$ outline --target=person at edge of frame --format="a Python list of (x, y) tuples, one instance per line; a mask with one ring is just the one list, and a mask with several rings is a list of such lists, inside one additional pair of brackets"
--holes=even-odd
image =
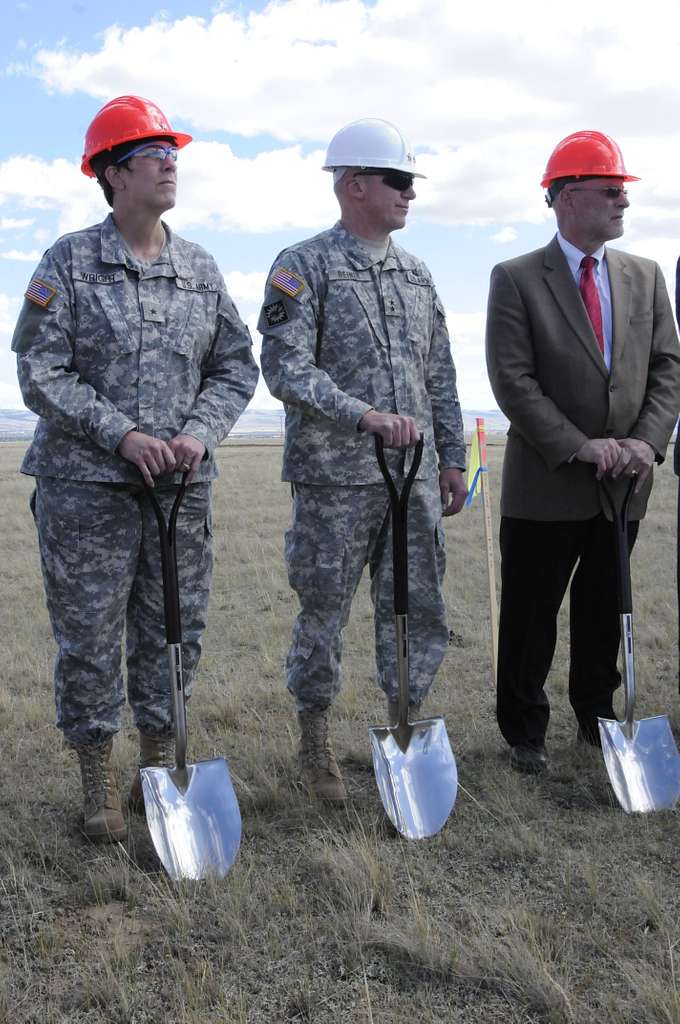
[[(177, 236), (160, 217), (175, 206), (178, 152), (192, 137), (174, 130), (156, 104), (137, 96), (121, 96), (104, 105), (87, 129), (81, 171), (98, 182), (112, 211), (102, 223), (60, 238), (45, 253), (28, 286), (12, 341), (24, 401), (40, 418), (20, 470), (36, 478), (31, 506), (37, 527), (47, 605), (58, 650), (54, 673), (57, 725), (80, 763), (84, 801), (83, 832), (91, 840), (120, 841), (128, 834), (110, 763), (113, 737), (119, 729), (125, 697), (121, 665), (123, 632), (126, 638), (127, 694), (139, 733), (141, 766), (174, 764), (171, 700), (165, 641), (158, 526), (143, 484), (152, 487), (167, 517), (183, 473), (188, 485), (176, 528), (184, 641), (182, 651), (188, 687), (197, 665), (206, 618), (212, 567), (210, 491), (217, 472), (213, 453), (252, 397), (258, 375), (248, 330), (240, 319), (214, 259), (202, 248)], [(139, 770), (129, 793), (131, 810), (144, 810)]]
[(263, 336), (261, 368), (270, 391), (285, 403), (286, 425), (282, 477), (293, 486), (292, 520), (284, 542), (289, 581), (301, 604), (287, 659), (287, 687), (295, 699), (300, 731), (299, 765), (301, 782), (311, 797), (342, 802), (347, 794), (329, 738), (329, 710), (339, 691), (343, 632), (363, 569), (369, 564), (374, 615), (377, 682), (387, 696), (389, 720), (396, 723), (398, 687), (393, 612), (391, 537), (388, 497), (376, 458), (373, 434), (382, 437), (390, 470), (403, 483), (420, 433), (424, 434), (424, 454), (409, 502), (410, 600), (410, 703), (415, 713), (429, 690), (447, 647), (448, 635), (441, 585), (445, 569), (443, 516), (459, 513), (466, 497), (463, 425), (444, 311), (426, 265), (392, 241), (391, 233), (405, 226), (418, 174), (412, 149), (398, 128), (380, 119), (362, 119), (345, 126), (330, 141), (323, 170), (331, 173), (341, 215), (334, 227), (280, 252), (269, 274), (258, 328)]
[[(679, 477), (678, 484), (677, 508), (676, 543), (676, 580), (678, 611), (678, 685), (680, 693), (680, 419), (676, 425), (676, 435), (673, 452), (673, 463), (674, 473)], [(675, 297), (676, 324), (680, 324), (680, 258), (676, 266)]]
[(629, 549), (633, 547), (651, 490), (653, 462), (661, 463), (680, 407), (680, 349), (663, 275), (655, 262), (604, 246), (624, 233), (623, 217), (629, 203), (624, 183), (639, 180), (628, 173), (616, 141), (597, 131), (578, 131), (561, 140), (550, 157), (541, 183), (557, 221), (557, 235), (546, 247), (497, 265), (492, 271), (488, 308), (486, 346), (490, 381), (498, 403), (510, 422), (503, 466), (500, 527), (501, 583), (496, 714), (501, 732), (510, 747), (510, 765), (519, 772), (540, 773), (547, 765), (545, 742), (550, 706), (543, 687), (554, 655), (557, 614), (571, 578), (569, 699), (578, 723), (576, 742), (599, 746), (598, 717), (613, 718), (613, 695), (621, 680), (616, 666), (620, 641), (614, 533), (599, 481), (607, 481), (619, 505), (632, 474), (638, 478), (630, 508)]

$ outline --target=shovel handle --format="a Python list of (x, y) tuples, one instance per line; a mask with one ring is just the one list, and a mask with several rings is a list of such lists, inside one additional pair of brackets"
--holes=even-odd
[(601, 489), (612, 515), (615, 530), (618, 582), (619, 612), (623, 615), (632, 613), (632, 597), (630, 567), (630, 559), (627, 534), (629, 505), (637, 482), (636, 476), (632, 476), (620, 509), (617, 509), (612, 493), (604, 482), (600, 482)]
[(178, 512), (186, 490), (188, 472), (184, 472), (167, 524), (161, 506), (153, 490), (144, 482), (145, 492), (154, 510), (158, 524), (160, 542), (165, 618), (165, 627), (168, 653), (175, 738), (175, 752), (176, 770), (185, 774), (186, 765), (187, 731), (182, 659), (181, 628), (176, 545), (176, 524)]
[(183, 475), (167, 524), (162, 508), (153, 490), (144, 482), (145, 492), (154, 510), (158, 524), (160, 541), (164, 602), (166, 639), (168, 644), (181, 644), (181, 625), (177, 565), (176, 538), (176, 524), (178, 512), (186, 491), (188, 472)]
[(629, 504), (636, 486), (636, 477), (632, 476), (620, 509), (618, 511), (612, 494), (606, 485), (601, 480), (601, 487), (612, 514), (615, 530), (620, 620), (621, 624), (621, 645), (625, 704), (623, 720), (619, 722), (625, 736), (630, 739), (633, 735), (636, 698), (636, 688), (634, 658), (634, 647), (632, 621), (632, 599), (629, 549), (627, 532)]
[(424, 443), (422, 432), (415, 446), (412, 463), (400, 493), (391, 475), (385, 459), (383, 438), (378, 434), (375, 435), (375, 447), (378, 463), (389, 493), (392, 521), (394, 600), (394, 615), (408, 615), (408, 554), (407, 531), (407, 512), (409, 495), (422, 458)]

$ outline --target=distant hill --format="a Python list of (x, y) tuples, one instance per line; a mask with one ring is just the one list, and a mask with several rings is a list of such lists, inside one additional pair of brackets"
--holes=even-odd
[[(241, 415), (230, 436), (258, 436), (283, 437), (283, 412), (275, 409), (253, 409), (249, 408)], [(27, 410), (0, 409), (0, 441), (29, 440), (33, 434), (37, 417)], [(467, 432), (474, 430), (476, 417), (484, 416), (487, 432), (504, 432), (507, 428), (507, 419), (497, 410), (463, 410), (464, 427)]]
[(0, 409), (0, 441), (23, 440), (32, 438), (37, 417), (27, 410)]
[(485, 428), (487, 433), (506, 432), (509, 424), (505, 416), (497, 409), (486, 409), (484, 410), (463, 410), (463, 416), (464, 428), (466, 432), (471, 432), (475, 430), (476, 426), (476, 418), (480, 417), (484, 419)]
[[(267, 410), (247, 409), (239, 419), (232, 432), (233, 435), (255, 435), (278, 436), (282, 435), (282, 426), (283, 418), (282, 413), (277, 410)], [(25, 440), (31, 439), (33, 435), (37, 418), (34, 413), (27, 410), (0, 409), (0, 441)]]

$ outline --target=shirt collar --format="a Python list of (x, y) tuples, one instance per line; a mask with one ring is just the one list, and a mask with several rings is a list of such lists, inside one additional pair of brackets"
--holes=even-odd
[[(111, 213), (101, 224), (101, 256), (102, 262), (128, 266), (134, 269), (138, 269), (139, 265), (131, 255), (115, 223)], [(166, 235), (166, 243), (154, 264), (170, 264), (175, 272), (176, 276), (190, 278), (191, 274), (191, 269), (183, 256), (172, 231), (166, 223), (162, 222)]]
[[(570, 270), (575, 278), (580, 269), (582, 260), (586, 254), (584, 253), (563, 237), (558, 230), (556, 237), (559, 245), (567, 260)], [(599, 274), (605, 254), (605, 247), (604, 242), (596, 251), (591, 254), (597, 261), (595, 271)]]
[(109, 214), (101, 225), (101, 258), (103, 263), (111, 263), (123, 265), (127, 265), (129, 262), (128, 250), (111, 214)]
[[(374, 258), (363, 246), (360, 241), (345, 228), (341, 221), (337, 221), (332, 229), (332, 233), (345, 250), (348, 257), (355, 268), (364, 270), (383, 261), (378, 258)], [(394, 244), (390, 237), (385, 258), (385, 263), (394, 253)]]

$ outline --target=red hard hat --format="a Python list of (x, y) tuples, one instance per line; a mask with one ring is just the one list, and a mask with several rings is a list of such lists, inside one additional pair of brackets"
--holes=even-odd
[(122, 143), (162, 136), (169, 136), (175, 139), (178, 148), (182, 148), (192, 140), (193, 136), (173, 130), (164, 114), (156, 104), (139, 96), (126, 95), (115, 98), (105, 105), (95, 116), (88, 128), (85, 139), (85, 148), (81, 165), (82, 172), (88, 176), (95, 177), (90, 162), (93, 157)]
[(558, 143), (550, 156), (540, 187), (548, 187), (550, 183), (559, 178), (592, 176), (599, 177), (616, 177), (628, 181), (635, 181), (640, 179), (627, 173), (620, 148), (612, 138), (600, 132), (586, 130), (573, 133)]

